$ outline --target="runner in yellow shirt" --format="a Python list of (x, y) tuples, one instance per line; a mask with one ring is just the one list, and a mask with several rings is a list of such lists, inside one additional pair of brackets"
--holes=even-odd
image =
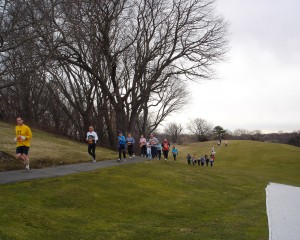
[(29, 170), (29, 156), (28, 156), (30, 145), (30, 139), (32, 138), (32, 134), (31, 129), (26, 125), (22, 123), (24, 122), (23, 119), (21, 117), (17, 117), (17, 126), (15, 127), (16, 137), (14, 140), (17, 144), (16, 151), (16, 158), (22, 160), (25, 166), (25, 170)]

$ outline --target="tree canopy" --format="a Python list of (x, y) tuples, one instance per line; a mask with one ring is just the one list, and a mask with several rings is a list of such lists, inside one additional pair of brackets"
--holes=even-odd
[(12, 119), (17, 114), (22, 114), (30, 121), (39, 126), (45, 125), (70, 136), (81, 139), (89, 125), (94, 125), (112, 146), (115, 142), (114, 138), (117, 130), (145, 133), (155, 130), (167, 115), (182, 108), (185, 104), (187, 95), (185, 81), (190, 80), (197, 81), (210, 78), (213, 73), (213, 65), (222, 59), (227, 48), (227, 27), (224, 19), (214, 13), (214, 0), (141, 0), (137, 1), (117, 0), (74, 0), (70, 1), (56, 0), (13, 0), (1, 0), (0, 67), (0, 101), (5, 110), (5, 116)]

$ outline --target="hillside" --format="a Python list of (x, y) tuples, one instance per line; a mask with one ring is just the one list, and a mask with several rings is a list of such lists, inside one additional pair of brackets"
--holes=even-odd
[(223, 146), (216, 148), (216, 159), (214, 168), (187, 165), (185, 157), (187, 153), (199, 155), (208, 154), (211, 148), (215, 142), (197, 143), (179, 146), (179, 157), (177, 163), (154, 160), (136, 164), (117, 166), (86, 173), (75, 174), (60, 178), (37, 180), (0, 186), (1, 223), (2, 229), (0, 233), (0, 239), (126, 239), (173, 239), (196, 239), (234, 239), (238, 240), (261, 239), (268, 239), (268, 225), (266, 211), (266, 196), (265, 189), (269, 182), (281, 183), (300, 186), (299, 174), (300, 170), (300, 149), (289, 145), (244, 141), (230, 141), (228, 147)]
[[(91, 161), (87, 151), (87, 145), (82, 143), (77, 142), (66, 139), (60, 136), (56, 135), (32, 128), (33, 138), (32, 137), (30, 152), (31, 168), (37, 168), (56, 165), (85, 162)], [(23, 168), (19, 161), (15, 160), (15, 150), (16, 146), (13, 140), (15, 136), (14, 126), (0, 121), (0, 152), (5, 152), (0, 155), (0, 171), (6, 170), (21, 169)], [(96, 153), (97, 159), (98, 161), (118, 158), (117, 157), (117, 153), (111, 150), (97, 146)]]
[(296, 185), (300, 186), (300, 180), (299, 176), (300, 168), (300, 148), (285, 144), (284, 144), (239, 140), (229, 141), (228, 148), (223, 145), (218, 149), (216, 142), (195, 143), (187, 145), (183, 145), (179, 148), (184, 155), (188, 153), (192, 154), (196, 153), (197, 155), (205, 154), (209, 154), (211, 147), (214, 146), (216, 153), (216, 159), (215, 164), (217, 168), (216, 171), (221, 171), (222, 174), (231, 174), (231, 173), (243, 175), (244, 174), (254, 177), (256, 177), (269, 182), (279, 182), (287, 184)]

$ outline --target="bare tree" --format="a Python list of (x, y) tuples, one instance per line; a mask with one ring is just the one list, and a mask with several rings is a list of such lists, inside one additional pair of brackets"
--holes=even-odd
[(171, 138), (172, 143), (178, 143), (179, 141), (180, 136), (183, 130), (183, 126), (179, 123), (169, 123), (169, 125), (168, 123), (164, 129), (166, 134), (170, 136)]
[(191, 120), (187, 127), (188, 130), (197, 137), (198, 141), (207, 141), (209, 136), (210, 135), (211, 135), (213, 127), (211, 123), (210, 123), (206, 120), (201, 118), (197, 118), (192, 120)]
[[(225, 51), (226, 43), (226, 25), (221, 18), (215, 17), (212, 13), (213, 1), (150, 1), (133, 2), (121, 1), (103, 1), (100, 5), (96, 0), (87, 2), (76, 0), (71, 5), (65, 2), (61, 4), (63, 12), (64, 21), (55, 21), (57, 35), (63, 43), (56, 53), (56, 59), (81, 68), (86, 71), (94, 77), (116, 113), (116, 128), (130, 131), (134, 128), (139, 115), (143, 111), (143, 107), (164, 84), (172, 76), (179, 80), (185, 78), (194, 79), (209, 78), (212, 72), (211, 67), (213, 63), (221, 59)], [(98, 63), (98, 68), (93, 67), (94, 62)], [(78, 18), (78, 14), (86, 16)]]
[[(170, 79), (163, 84), (157, 91), (153, 92), (150, 98), (143, 108), (141, 108), (142, 113), (146, 121), (142, 121), (141, 133), (145, 133), (150, 134), (150, 132), (154, 132), (157, 128), (165, 119), (169, 114), (179, 111), (186, 104), (188, 97), (188, 93), (184, 84), (184, 83), (179, 81), (175, 79)], [(144, 131), (147, 129), (149, 131)]]
[[(20, 82), (27, 84), (28, 79), (38, 80), (37, 73), (42, 75), (36, 91), (52, 97), (51, 102), (55, 102), (62, 113), (61, 117), (51, 105), (46, 105), (47, 109), (40, 108), (50, 116), (54, 125), (64, 127), (68, 118), (72, 131), (80, 136), (81, 128), (87, 126), (91, 118), (97, 119), (106, 130), (111, 144), (115, 143), (114, 138), (117, 130), (132, 131), (136, 129), (140, 119), (144, 119), (138, 127), (143, 131), (147, 129), (155, 130), (168, 114), (180, 109), (185, 103), (183, 82), (189, 80), (197, 81), (210, 78), (213, 73), (212, 66), (222, 59), (227, 47), (227, 26), (222, 18), (214, 14), (214, 0), (152, 0), (132, 1), (122, 0), (118, 1), (102, 0), (100, 5), (98, 0), (74, 0), (70, 1), (52, 0), (3, 1), (3, 11), (7, 16), (0, 21), (4, 30), (0, 35), (1, 58), (0, 65), (0, 89), (10, 87), (9, 91), (14, 91), (13, 84)], [(9, 68), (7, 61), (21, 62), (22, 53), (11, 58), (11, 49), (16, 49), (20, 53), (25, 49), (27, 60), (23, 59), (19, 69)], [(12, 16), (6, 10), (9, 2)], [(2, 94), (7, 95), (5, 90)]]

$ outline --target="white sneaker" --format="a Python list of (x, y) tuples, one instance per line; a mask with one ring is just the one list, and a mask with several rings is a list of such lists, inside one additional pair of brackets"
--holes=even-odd
[(92, 162), (95, 163), (96, 161), (94, 158)]
[(29, 165), (26, 165), (25, 170), (28, 171), (30, 170)]
[(116, 161), (121, 162), (121, 160), (119, 159)]
[(133, 154), (132, 157), (135, 157), (135, 154)]
[(133, 157), (129, 156), (130, 159)]

